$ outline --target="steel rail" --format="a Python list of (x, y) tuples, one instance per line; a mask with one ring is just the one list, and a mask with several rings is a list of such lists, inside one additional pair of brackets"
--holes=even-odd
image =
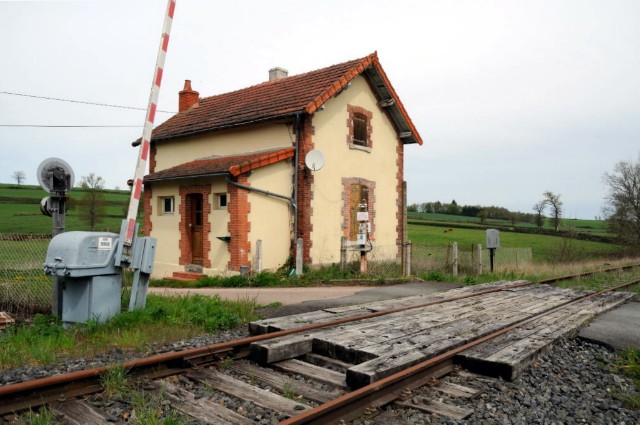
[[(515, 288), (531, 285), (531, 281), (523, 281), (512, 285), (508, 285), (450, 298), (431, 301), (411, 306), (352, 316), (342, 319), (259, 335), (244, 338), (180, 351), (174, 351), (155, 355), (144, 358), (127, 361), (117, 365), (133, 372), (162, 367), (169, 365), (183, 365), (191, 363), (196, 359), (228, 353), (245, 351), (251, 343), (263, 341), (297, 333), (301, 333), (356, 321), (369, 319), (395, 313), (468, 298)], [(7, 385), (0, 387), (0, 415), (15, 412), (18, 406), (36, 407), (46, 402), (37, 397), (36, 393), (49, 392), (60, 394), (65, 387), (84, 380), (88, 389), (86, 394), (95, 393), (101, 375), (111, 369), (114, 365), (107, 365), (44, 378)], [(627, 269), (640, 266), (639, 264), (577, 274), (576, 277)], [(539, 283), (551, 283), (562, 280), (568, 280), (568, 275), (557, 278), (547, 278)], [(73, 390), (73, 394), (80, 395), (79, 390)], [(31, 399), (31, 404), (27, 405), (27, 399)]]
[(439, 367), (445, 362), (453, 361), (453, 357), (461, 352), (497, 337), (528, 323), (559, 310), (571, 304), (630, 286), (640, 284), (640, 280), (634, 280), (600, 292), (590, 293), (551, 309), (515, 323), (499, 330), (429, 359), (423, 362), (349, 393), (279, 423), (279, 425), (301, 425), (306, 424), (317, 425), (333, 423), (337, 420), (349, 420), (360, 416), (363, 408), (373, 406), (378, 407), (389, 402), (389, 392), (397, 393), (399, 389), (409, 387), (414, 379), (423, 379), (425, 375), (436, 374)]

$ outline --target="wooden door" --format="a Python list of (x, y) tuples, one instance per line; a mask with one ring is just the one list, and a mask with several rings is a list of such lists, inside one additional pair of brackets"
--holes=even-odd
[(203, 198), (202, 194), (192, 194), (188, 196), (188, 201), (190, 208), (190, 222), (189, 224), (191, 232), (191, 242), (192, 264), (203, 265)]

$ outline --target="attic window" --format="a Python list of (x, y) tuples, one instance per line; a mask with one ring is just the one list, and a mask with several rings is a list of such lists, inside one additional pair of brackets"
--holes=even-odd
[(367, 146), (367, 117), (363, 114), (359, 113), (355, 113), (353, 117), (353, 126), (354, 128), (353, 143), (357, 145), (363, 146)]
[(372, 145), (372, 127), (371, 122), (373, 113), (359, 106), (348, 105), (347, 107), (349, 115), (348, 122), (348, 132), (347, 141), (350, 148), (370, 152)]

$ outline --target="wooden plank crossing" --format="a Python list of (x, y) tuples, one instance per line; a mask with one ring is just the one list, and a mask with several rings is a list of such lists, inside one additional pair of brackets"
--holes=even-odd
[(596, 315), (603, 313), (633, 298), (633, 294), (621, 292), (614, 292), (601, 295), (594, 299), (585, 300), (536, 320), (495, 339), (473, 348), (466, 350), (456, 357), (456, 361), (470, 371), (510, 380), (515, 378), (538, 356), (552, 347), (553, 341), (573, 332)]
[[(473, 340), (533, 317), (537, 314), (550, 311), (583, 297), (585, 292), (546, 285), (513, 286), (514, 282), (498, 282), (492, 284), (463, 288), (443, 293), (387, 301), (352, 307), (341, 307), (293, 316), (283, 319), (273, 319), (260, 325), (272, 330), (289, 329), (298, 323), (307, 324), (311, 321), (327, 321), (338, 316), (359, 315), (366, 311), (379, 311), (405, 305), (419, 305), (435, 299), (445, 299), (450, 301), (377, 317), (252, 344), (251, 358), (261, 363), (272, 363), (313, 354), (321, 355), (347, 363), (344, 381), (350, 388), (359, 388)], [(612, 293), (581, 302), (569, 309), (561, 309), (502, 336), (499, 342), (486, 343), (466, 352), (463, 359), (484, 369), (493, 364), (504, 379), (512, 379), (556, 339), (572, 332), (592, 317), (629, 299), (629, 295), (622, 293)], [(499, 291), (457, 300), (461, 295), (496, 288), (503, 288)]]
[(511, 286), (523, 281), (500, 281), (485, 284), (453, 289), (445, 292), (413, 296), (358, 305), (337, 307), (315, 311), (251, 322), (249, 328), (250, 334), (255, 335), (296, 328), (311, 324), (322, 323), (364, 314), (423, 304), (428, 302), (443, 301), (488, 290)]

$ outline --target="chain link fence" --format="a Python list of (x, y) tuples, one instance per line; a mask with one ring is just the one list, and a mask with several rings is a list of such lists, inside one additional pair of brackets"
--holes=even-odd
[(52, 287), (51, 278), (43, 273), (43, 269), (47, 248), (51, 238), (51, 234), (43, 235), (30, 234), (26, 235), (12, 234), (0, 234), (0, 311), (6, 311), (14, 314), (31, 316), (36, 313), (50, 313), (51, 309)]
[[(30, 316), (36, 313), (51, 313), (52, 290), (51, 277), (43, 274), (43, 265), (51, 235), (34, 235), (0, 234), (0, 311), (6, 311), (14, 314)], [(489, 251), (478, 246), (436, 245), (409, 244), (404, 248), (396, 245), (384, 246), (375, 245), (366, 247), (367, 273), (371, 278), (396, 278), (405, 275), (422, 275), (434, 272), (446, 274), (474, 275), (489, 271)], [(532, 263), (532, 248), (498, 248), (494, 258), (494, 270), (518, 268)], [(341, 263), (342, 267), (359, 272), (361, 265), (361, 251), (353, 248), (344, 248)], [(125, 288), (128, 282), (123, 282)]]

